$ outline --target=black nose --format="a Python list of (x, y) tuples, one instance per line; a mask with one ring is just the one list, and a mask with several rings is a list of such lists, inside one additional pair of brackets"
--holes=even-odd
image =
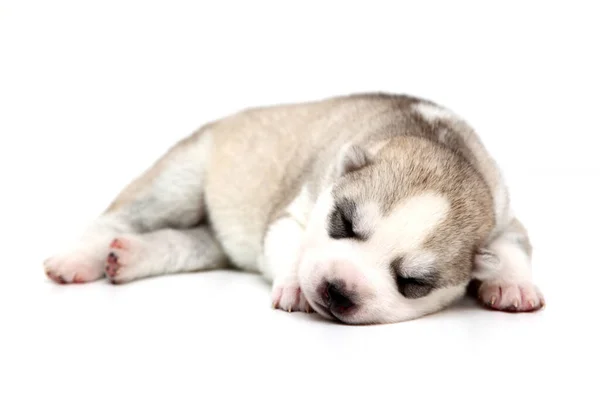
[(351, 299), (349, 294), (344, 290), (343, 284), (337, 283), (329, 282), (325, 284), (324, 289), (322, 293), (323, 300), (330, 310), (337, 312), (345, 312), (352, 308), (355, 304)]

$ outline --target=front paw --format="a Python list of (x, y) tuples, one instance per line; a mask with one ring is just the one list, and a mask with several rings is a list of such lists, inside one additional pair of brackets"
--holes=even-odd
[(529, 312), (538, 310), (544, 307), (545, 301), (541, 292), (536, 286), (529, 282), (520, 282), (484, 281), (478, 289), (478, 300), (487, 307), (496, 310), (511, 312)]
[(273, 308), (290, 312), (294, 311), (298, 311), (310, 313), (313, 312), (303, 293), (297, 280), (293, 279), (280, 282), (274, 282), (272, 290), (272, 304)]

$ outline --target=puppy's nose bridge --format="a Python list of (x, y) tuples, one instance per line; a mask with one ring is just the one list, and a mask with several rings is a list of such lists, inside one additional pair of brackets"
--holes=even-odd
[[(368, 270), (368, 263), (363, 263), (348, 259), (337, 259), (332, 262), (328, 272), (325, 275), (328, 281), (335, 283), (343, 289), (348, 291), (348, 292), (356, 290), (356, 288), (364, 285), (367, 281), (365, 274)], [(365, 267), (361, 267), (363, 264)]]
[(333, 282), (340, 281), (345, 281), (347, 275), (352, 273), (352, 271), (356, 269), (357, 266), (355, 260), (351, 260), (353, 259), (347, 255), (339, 255), (339, 256), (330, 260), (329, 273), (330, 278), (329, 280)]

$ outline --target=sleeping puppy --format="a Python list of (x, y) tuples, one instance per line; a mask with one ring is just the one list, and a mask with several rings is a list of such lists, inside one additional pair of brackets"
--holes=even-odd
[(312, 102), (251, 108), (205, 125), (176, 144), (148, 170), (128, 185), (70, 248), (44, 261), (46, 274), (57, 283), (85, 283), (105, 277), (112, 283), (123, 283), (150, 276), (231, 266), (261, 273), (272, 286), (272, 306), (287, 311), (316, 312), (327, 318), (350, 324), (390, 323), (413, 319), (444, 309), (473, 288), (480, 302), (491, 309), (517, 312), (534, 311), (544, 306), (544, 300), (531, 275), (531, 247), (526, 230), (511, 211), (507, 189), (499, 169), (472, 128), (460, 117), (431, 101), (403, 95), (368, 93), (324, 99)]

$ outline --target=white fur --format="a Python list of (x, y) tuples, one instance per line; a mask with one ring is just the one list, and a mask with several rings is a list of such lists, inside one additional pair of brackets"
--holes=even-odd
[(130, 234), (120, 235), (115, 239), (120, 242), (118, 247), (111, 246), (107, 251), (116, 256), (116, 261), (118, 265), (117, 272), (114, 276), (110, 276), (111, 281), (121, 283), (149, 276), (222, 267), (226, 262), (226, 258), (219, 244), (205, 227), (184, 230), (164, 229), (143, 234)]
[(519, 245), (515, 242), (514, 237), (516, 233), (507, 232), (492, 242), (488, 247), (491, 252), (496, 255), (499, 261), (497, 266), (493, 269), (484, 271), (487, 279), (495, 280), (500, 279), (507, 282), (528, 282), (532, 280), (530, 261), (528, 256)]
[[(190, 221), (199, 220), (205, 211), (197, 206), (203, 201), (203, 193), (204, 179), (206, 167), (210, 160), (212, 137), (210, 130), (201, 134), (194, 146), (187, 146), (180, 149), (175, 157), (168, 159), (164, 168), (164, 172), (157, 176), (151, 185), (147, 187), (148, 194), (152, 193), (156, 196), (160, 196), (161, 201), (151, 205), (146, 211), (152, 214), (154, 219), (160, 220), (177, 210), (181, 221)], [(164, 204), (171, 204), (165, 208)], [(141, 198), (147, 193), (142, 193)]]
[(306, 186), (303, 186), (300, 191), (298, 195), (286, 209), (286, 211), (298, 224), (304, 228), (306, 225), (308, 217), (312, 203), (310, 199), (310, 195), (308, 190)]
[(297, 276), (297, 261), (311, 204), (309, 193), (307, 187), (303, 186), (297, 196), (284, 211), (285, 216), (272, 223), (265, 234), (263, 250), (258, 262), (259, 268), (266, 278), (272, 280), (276, 277), (281, 277), (290, 275)]
[(108, 250), (108, 245), (115, 235), (119, 233), (129, 231), (130, 227), (120, 218), (114, 214), (105, 214), (93, 221), (84, 231), (81, 236), (77, 238), (62, 251), (56, 255), (44, 261), (45, 272), (61, 278), (68, 282), (80, 281), (85, 282), (96, 280), (104, 274), (104, 267)]
[(502, 229), (506, 223), (510, 221), (509, 209), (508, 211), (507, 209), (509, 205), (509, 201), (507, 189), (499, 172), (498, 173), (498, 183), (495, 189), (493, 194), (496, 223), (496, 229)]
[(302, 240), (310, 201), (307, 188), (303, 187), (296, 199), (286, 208), (287, 215), (274, 222), (269, 228), (265, 236), (263, 252), (259, 261), (259, 268), (266, 279), (273, 282), (272, 293), (273, 306), (287, 311), (308, 311), (310, 308), (301, 290), (298, 275), (298, 260), (301, 253)]
[(404, 257), (402, 268), (405, 274), (412, 277), (422, 277), (426, 276), (430, 273), (435, 271), (436, 265), (435, 266), (436, 259), (433, 253), (429, 252), (425, 250), (420, 250), (422, 251), (410, 253)]
[[(375, 318), (367, 316), (363, 319), (376, 323), (380, 321), (386, 323), (404, 321), (421, 317), (438, 311), (446, 307), (465, 294), (467, 282), (459, 285), (446, 287), (438, 289), (426, 296), (418, 299), (392, 298), (391, 301), (384, 299), (382, 303), (385, 308)], [(368, 313), (368, 306), (379, 307), (380, 298), (372, 304), (368, 304), (365, 313)], [(363, 318), (360, 314), (353, 316), (353, 318), (359, 320)]]
[(446, 143), (447, 137), (449, 133), (450, 133), (448, 129), (442, 129), (444, 128), (438, 130), (438, 138), (441, 143)]
[[(466, 284), (434, 290), (423, 298), (407, 299), (399, 293), (389, 264), (396, 258), (403, 257), (402, 272), (412, 277), (429, 274), (435, 267), (435, 256), (423, 248), (423, 242), (446, 218), (450, 207), (447, 199), (436, 193), (426, 193), (407, 199), (384, 216), (377, 202), (360, 204), (354, 229), (369, 240), (333, 240), (327, 234), (328, 217), (333, 201), (330, 188), (323, 190), (315, 205), (305, 186), (285, 211), (284, 216), (269, 226), (263, 242), (261, 227), (250, 228), (251, 222), (240, 222), (240, 213), (211, 209), (216, 238), (201, 229), (188, 229), (205, 215), (205, 174), (212, 153), (221, 156), (228, 153), (214, 153), (212, 132), (208, 130), (177, 147), (131, 192), (126, 192), (124, 204), (117, 212), (105, 214), (96, 221), (70, 250), (45, 262), (50, 277), (57, 281), (77, 282), (94, 280), (102, 275), (108, 252), (113, 250), (121, 265), (118, 274), (111, 275), (112, 281), (125, 281), (151, 275), (220, 266), (226, 258), (221, 246), (226, 249), (230, 260), (238, 267), (253, 270), (259, 269), (267, 279), (273, 281), (274, 306), (288, 310), (301, 310), (316, 303), (318, 287), (324, 282), (340, 279), (354, 292), (359, 293), (360, 304), (355, 313), (342, 317), (348, 323), (395, 322), (415, 318), (441, 309), (463, 294)], [(506, 232), (509, 208), (507, 190), (498, 171), (485, 176), (494, 194), (496, 221), (495, 240), (488, 246), (492, 256), (479, 258), (481, 265), (477, 272), (485, 281), (481, 292), (485, 301), (493, 302), (497, 295), (501, 308), (519, 303), (531, 303), (530, 310), (544, 304), (541, 296), (531, 281), (530, 259), (515, 239), (513, 232)], [(387, 139), (374, 143), (366, 149), (347, 145), (322, 178), (324, 182), (365, 165), (387, 143)], [(415, 103), (412, 109), (429, 122), (441, 120), (462, 121), (455, 113), (442, 107), (425, 103)], [(487, 159), (487, 152), (475, 140), (467, 141), (477, 163), (497, 170)], [(353, 106), (329, 119), (332, 125), (357, 113)], [(109, 243), (117, 235), (130, 246), (108, 249)], [(442, 129), (438, 134), (443, 143), (452, 131)], [(466, 126), (462, 134), (468, 139), (470, 131)], [(137, 235), (134, 230), (153, 233)], [(164, 227), (182, 228), (173, 231)], [(235, 139), (225, 146), (233, 146)]]
[(297, 260), (299, 255), (303, 232), (301, 226), (293, 219), (289, 217), (284, 217), (273, 223), (269, 228), (265, 237), (263, 253), (260, 268), (265, 277), (271, 280), (286, 276), (297, 276)]
[(545, 302), (543, 295), (533, 282), (530, 257), (518, 242), (526, 239), (523, 233), (508, 229), (500, 233), (487, 247), (491, 255), (477, 257), (475, 263), (474, 277), (484, 282), (479, 289), (478, 296), (482, 302), (493, 308), (500, 309), (509, 309), (523, 311), (534, 310), (543, 306)]
[(459, 120), (459, 117), (452, 111), (447, 109), (440, 106), (424, 103), (417, 103), (411, 106), (416, 111), (425, 119), (429, 122), (433, 122), (439, 119), (448, 119)]
[(356, 233), (363, 236), (369, 236), (374, 232), (378, 222), (381, 218), (381, 213), (378, 205), (374, 202), (369, 202), (362, 205), (358, 213), (357, 213), (360, 218), (355, 219), (353, 228)]
[(436, 290), (422, 299), (406, 299), (399, 293), (390, 270), (390, 263), (399, 256), (407, 256), (403, 267), (412, 274), (424, 274), (432, 268), (434, 260), (432, 254), (421, 249), (423, 242), (447, 216), (450, 206), (445, 196), (430, 192), (411, 197), (399, 204), (387, 215), (383, 215), (377, 203), (366, 203), (357, 212), (363, 219), (358, 220), (358, 230), (364, 229), (372, 233), (367, 241), (336, 240), (329, 238), (326, 227), (329, 210), (334, 206), (330, 188), (321, 194), (315, 206), (306, 230), (299, 268), (300, 284), (308, 301), (319, 311), (317, 289), (324, 281), (343, 280), (349, 289), (360, 294), (361, 302), (357, 312), (348, 317), (344, 316), (346, 322), (397, 321), (414, 318), (438, 310), (464, 293), (464, 285)]
[(411, 197), (396, 206), (389, 216), (381, 220), (379, 225), (370, 241), (384, 251), (396, 253), (406, 253), (418, 249), (422, 242), (445, 218), (450, 208), (449, 201), (443, 196), (436, 193), (428, 192)]
[[(260, 247), (255, 244), (260, 242), (260, 238), (255, 238), (250, 236), (244, 226), (239, 224), (234, 220), (228, 225), (226, 235), (222, 231), (219, 236), (219, 240), (221, 244), (234, 264), (239, 268), (250, 271), (256, 271), (257, 262), (260, 258)], [(221, 220), (226, 220), (221, 216)]]

